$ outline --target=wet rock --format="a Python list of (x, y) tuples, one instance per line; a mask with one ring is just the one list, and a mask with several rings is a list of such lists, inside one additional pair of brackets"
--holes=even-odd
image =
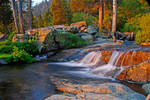
[(74, 97), (73, 97), (62, 95), (52, 95), (52, 96), (45, 99), (46, 100), (78, 100)]
[(142, 63), (129, 68), (128, 68), (121, 73), (117, 78), (119, 80), (125, 80), (137, 82), (150, 82), (150, 63), (147, 61)]
[(47, 55), (47, 58), (49, 58), (56, 54), (56, 52), (49, 52), (45, 55)]
[(83, 100), (145, 100), (145, 96), (141, 95), (137, 93), (122, 94), (115, 95), (111, 94), (98, 94), (89, 93), (85, 94), (85, 99)]
[(89, 93), (85, 94), (85, 99), (83, 100), (122, 100), (120, 98), (107, 94), (98, 94)]
[(8, 35), (2, 34), (0, 34), (0, 41), (3, 41), (8, 39)]
[(124, 34), (126, 38), (126, 40), (128, 40), (133, 41), (135, 38), (135, 33), (133, 32), (124, 32)]
[(58, 90), (64, 94), (68, 94), (73, 95), (78, 99), (75, 100), (105, 100), (103, 99), (110, 100), (108, 99), (115, 100), (145, 100), (145, 96), (144, 96), (133, 91), (131, 89), (124, 85), (117, 83), (111, 83), (97, 84), (91, 83), (93, 84), (79, 84), (78, 82), (78, 84), (70, 82), (68, 81), (70, 80), (61, 81), (60, 79), (59, 81), (54, 79), (53, 80), (53, 81), (56, 86), (57, 90)]
[[(150, 52), (142, 51), (133, 51), (123, 52), (122, 50), (122, 54), (121, 52), (117, 62), (116, 63), (117, 66), (132, 66), (140, 63), (149, 59), (150, 59)], [(110, 58), (112, 55), (113, 50), (109, 49), (111, 50), (102, 50), (101, 52), (102, 54), (101, 61), (106, 63), (107, 64), (109, 62)]]
[(87, 33), (77, 33), (76, 35), (80, 37), (88, 35)]
[(100, 60), (104, 63), (107, 64), (108, 64), (109, 61), (113, 52), (114, 51), (110, 51), (102, 50), (101, 52), (102, 56)]
[(150, 84), (148, 83), (149, 84), (144, 84), (142, 87), (148, 95), (149, 93), (150, 95)]
[(150, 93), (146, 98), (145, 100), (150, 100)]
[(9, 64), (7, 62), (2, 59), (0, 59), (0, 65), (3, 64)]
[(147, 43), (142, 43), (139, 45), (144, 46), (150, 46), (150, 42), (145, 42)]

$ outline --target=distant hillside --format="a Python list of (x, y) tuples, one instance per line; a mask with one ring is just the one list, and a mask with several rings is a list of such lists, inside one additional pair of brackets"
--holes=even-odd
[[(43, 15), (43, 12), (49, 8), (52, 0), (46, 0), (44, 1), (39, 4), (34, 6), (33, 9), (33, 14), (34, 16), (38, 16), (39, 14)], [(46, 1), (47, 1), (47, 2), (46, 3)]]

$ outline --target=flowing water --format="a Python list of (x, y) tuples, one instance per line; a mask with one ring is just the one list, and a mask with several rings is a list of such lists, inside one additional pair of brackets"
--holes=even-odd
[[(100, 84), (100, 83), (111, 82), (117, 82), (114, 78), (121, 73), (124, 69), (123, 64), (125, 57), (128, 53), (127, 51), (125, 55), (124, 56), (121, 65), (122, 66), (116, 66), (123, 52), (118, 51), (114, 51), (108, 63), (109, 64), (102, 65), (100, 64), (102, 55), (100, 51), (95, 51), (87, 54), (84, 58), (77, 62), (75, 61), (56, 63), (39, 63), (31, 64), (19, 65), (15, 65), (1, 66), (0, 69), (0, 100), (42, 100), (47, 97), (57, 92), (55, 87), (51, 81), (50, 80), (51, 77), (58, 77), (62, 78), (62, 79), (67, 77), (68, 79), (83, 82), (96, 82)], [(131, 58), (134, 56), (135, 52), (133, 52)], [(110, 75), (107, 73), (111, 73)]]

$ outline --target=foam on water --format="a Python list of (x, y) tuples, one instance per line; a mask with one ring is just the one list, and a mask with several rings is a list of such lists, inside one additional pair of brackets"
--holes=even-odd
[(100, 74), (101, 75), (102, 75), (112, 70), (116, 69), (116, 66), (114, 65), (116, 61), (120, 54), (120, 52), (114, 51), (111, 57), (109, 62), (108, 63), (108, 64), (101, 66), (100, 66), (97, 68), (93, 69), (92, 73), (96, 73), (95, 72)]

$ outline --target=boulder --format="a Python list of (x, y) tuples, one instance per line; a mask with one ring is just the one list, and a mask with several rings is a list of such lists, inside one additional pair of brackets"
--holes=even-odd
[(79, 32), (86, 32), (84, 31), (88, 28), (84, 26), (80, 28)]
[(8, 35), (2, 34), (0, 34), (0, 41), (3, 41), (8, 39)]
[(81, 38), (85, 40), (88, 44), (92, 44), (94, 40), (93, 41), (93, 36), (89, 34), (84, 35), (86, 34), (82, 35)]
[(28, 36), (29, 38), (28, 34), (18, 34), (14, 35), (14, 36), (12, 40), (12, 42), (17, 42), (15, 41), (22, 42), (28, 41)]
[(83, 26), (87, 26), (86, 21), (80, 21), (82, 22), (73, 23), (69, 26), (72, 26), (78, 28), (82, 27)]
[(133, 32), (124, 32), (124, 35), (126, 35), (126, 39), (132, 41), (135, 39), (135, 33)]
[(119, 83), (111, 83), (97, 84), (91, 83), (93, 84), (79, 84), (78, 82), (78, 84), (70, 82), (69, 80), (65, 79), (65, 81), (59, 80), (59, 82), (56, 78), (56, 81), (53, 77), (52, 81), (56, 86), (57, 90), (58, 90), (64, 94), (68, 94), (69, 95), (74, 96), (77, 98), (74, 100), (111, 100), (109, 99), (114, 100), (145, 100), (145, 96), (144, 96), (140, 94), (135, 92), (126, 86)]
[[(50, 51), (55, 51), (59, 49), (63, 49), (66, 48), (64, 49), (68, 48), (79, 47), (86, 45), (86, 42), (84, 41), (85, 40), (69, 32), (61, 32), (54, 30), (56, 31), (53, 31), (47, 34), (47, 36), (45, 38), (44, 42), (42, 44), (42, 50), (40, 50), (44, 53), (46, 53)], [(82, 42), (82, 44), (80, 43), (78, 42)]]
[(87, 33), (77, 33), (76, 35), (80, 37), (88, 35)]
[(88, 27), (88, 28), (86, 32), (87, 33), (93, 35), (94, 35), (98, 32), (97, 29), (98, 31), (97, 27), (89, 26)]
[(0, 59), (0, 65), (3, 64), (1, 65), (5, 64), (9, 64), (7, 62), (2, 59)]
[(150, 82), (150, 62), (146, 61), (144, 62), (143, 62), (139, 64), (132, 67), (126, 69), (119, 75), (117, 77), (118, 80), (123, 80), (137, 82)]
[(35, 37), (42, 43), (49, 32), (50, 32), (54, 30), (53, 27), (47, 27), (43, 28), (40, 28), (26, 31), (26, 32), (29, 36), (31, 40), (34, 36)]
[(146, 42), (144, 43), (139, 44), (142, 46), (150, 46), (150, 42)]
[(147, 94), (150, 94), (150, 84), (148, 83), (143, 85), (142, 86), (142, 87)]

